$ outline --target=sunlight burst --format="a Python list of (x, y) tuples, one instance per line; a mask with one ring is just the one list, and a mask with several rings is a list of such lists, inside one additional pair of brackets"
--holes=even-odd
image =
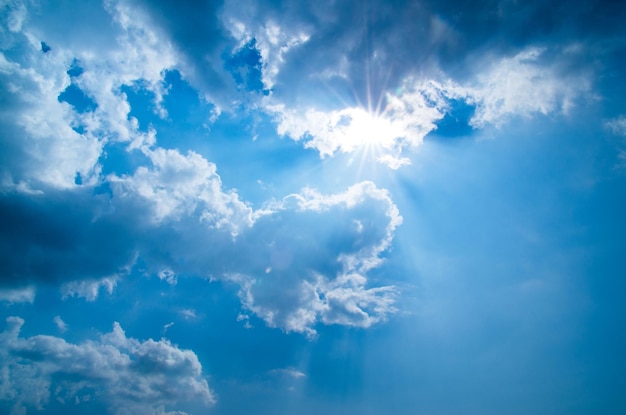
[(349, 124), (345, 132), (345, 140), (346, 148), (350, 148), (355, 149), (359, 147), (370, 148), (372, 147), (389, 149), (393, 147), (395, 139), (402, 135), (402, 131), (389, 120), (371, 113), (361, 108), (349, 109)]

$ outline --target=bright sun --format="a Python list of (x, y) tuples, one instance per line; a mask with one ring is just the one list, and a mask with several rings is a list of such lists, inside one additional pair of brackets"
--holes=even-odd
[(398, 129), (390, 120), (372, 113), (362, 108), (352, 108), (346, 111), (347, 125), (344, 131), (344, 148), (348, 150), (355, 150), (361, 148), (371, 151), (393, 148), (395, 139), (402, 134)]

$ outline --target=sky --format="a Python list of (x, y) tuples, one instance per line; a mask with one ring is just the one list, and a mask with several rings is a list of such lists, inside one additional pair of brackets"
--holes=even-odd
[(0, 413), (16, 414), (396, 414), (400, 415), (491, 414), (626, 414), (626, 219), (626, 6), (618, 1), (413, 0), (305, 1), (0, 0)]

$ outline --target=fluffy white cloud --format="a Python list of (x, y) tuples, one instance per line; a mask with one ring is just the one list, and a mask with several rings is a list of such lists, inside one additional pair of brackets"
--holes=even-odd
[(202, 374), (202, 368), (194, 351), (181, 349), (164, 339), (157, 341), (150, 339), (143, 342), (127, 337), (118, 323), (114, 324), (112, 332), (103, 335), (96, 341), (89, 340), (78, 344), (72, 344), (59, 337), (40, 335), (25, 338), (20, 336), (20, 330), (25, 321), (18, 317), (8, 317), (8, 329), (0, 334), (0, 368), (2, 375), (0, 390), (0, 399), (14, 402), (13, 411), (18, 412), (27, 408), (43, 410), (52, 398), (62, 403), (74, 405), (83, 405), (89, 401), (95, 401), (107, 407), (111, 413), (122, 414), (130, 413), (153, 414), (163, 413), (165, 407), (173, 407), (180, 403), (194, 402), (208, 407), (215, 402), (215, 398)]
[(277, 130), (279, 134), (288, 136), (295, 140), (303, 140), (305, 148), (313, 148), (319, 151), (321, 157), (332, 156), (337, 152), (348, 153), (360, 150), (374, 151), (378, 161), (394, 168), (411, 163), (408, 159), (399, 157), (405, 148), (414, 148), (422, 143), (424, 137), (436, 127), (435, 122), (443, 118), (447, 107), (446, 90), (440, 85), (434, 82), (420, 82), (407, 78), (396, 93), (388, 93), (385, 98), (385, 107), (368, 110), (358, 107), (351, 107), (340, 110), (329, 111), (310, 109), (303, 111), (299, 109), (287, 109), (283, 104), (267, 107), (275, 114), (278, 123)]
[(99, 173), (97, 162), (102, 149), (102, 142), (95, 137), (77, 133), (72, 127), (76, 124), (76, 115), (68, 104), (59, 102), (57, 97), (70, 84), (65, 74), (68, 62), (68, 58), (62, 54), (43, 54), (35, 45), (23, 39), (26, 55), (30, 58), (23, 62), (15, 62), (3, 57), (3, 69), (0, 73), (0, 81), (6, 88), (4, 95), (13, 105), (3, 107), (3, 116), (2, 121), (6, 134), (0, 141), (4, 148), (19, 147), (19, 159), (6, 161), (1, 185), (13, 185), (25, 180), (33, 180), (62, 188), (73, 187), (77, 172), (82, 177), (85, 183), (93, 182)]
[[(529, 48), (511, 57), (481, 59), (474, 76), (461, 83), (450, 80), (442, 82), (409, 76), (405, 78), (394, 92), (387, 92), (380, 101), (379, 108), (350, 107), (328, 110), (312, 107), (296, 108), (267, 100), (266, 109), (276, 117), (278, 133), (303, 142), (305, 148), (316, 148), (322, 158), (339, 153), (349, 153), (366, 149), (375, 153), (378, 161), (394, 169), (410, 164), (410, 159), (405, 156), (408, 150), (414, 149), (422, 143), (425, 136), (437, 129), (437, 124), (451, 109), (451, 101), (460, 100), (476, 107), (475, 112), (469, 123), (473, 128), (482, 128), (489, 124), (499, 126), (514, 116), (528, 117), (538, 114), (567, 113), (577, 99), (591, 87), (586, 73), (566, 73), (556, 64), (545, 60), (546, 50), (538, 48)], [(568, 49), (561, 54), (575, 54), (576, 50)]]
[[(0, 56), (0, 80), (5, 87), (4, 99), (13, 104), (3, 107), (3, 120), (6, 124), (3, 147), (17, 148), (20, 158), (3, 164), (11, 167), (2, 172), (3, 186), (17, 186), (26, 189), (37, 188), (39, 183), (60, 188), (74, 188), (77, 174), (82, 184), (95, 184), (100, 177), (99, 161), (105, 145), (112, 141), (128, 142), (131, 149), (154, 143), (154, 134), (138, 131), (137, 120), (129, 116), (130, 106), (120, 87), (141, 81), (142, 87), (154, 94), (154, 102), (157, 113), (163, 118), (168, 115), (161, 105), (163, 95), (167, 93), (163, 82), (166, 70), (176, 67), (177, 57), (167, 38), (153, 28), (147, 15), (123, 1), (106, 0), (104, 5), (115, 25), (110, 26), (108, 39), (95, 45), (57, 37), (55, 32), (48, 33), (40, 27), (30, 27), (27, 23), (13, 24), (10, 18), (6, 23), (15, 33), (7, 41), (7, 48), (19, 48), (24, 52), (16, 57)], [(71, 84), (94, 103), (90, 111), (76, 111), (68, 102), (59, 102), (59, 97)], [(48, 35), (57, 41), (49, 52), (42, 53), (40, 41)], [(83, 71), (80, 75), (70, 77), (66, 72), (77, 63)], [(20, 3), (19, 12), (28, 16), (27, 6)]]
[(183, 216), (199, 216), (200, 220), (210, 227), (229, 229), (235, 235), (242, 229), (252, 225), (252, 210), (240, 199), (235, 191), (223, 192), (221, 180), (216, 171), (216, 166), (192, 150), (185, 156), (178, 151), (157, 148), (143, 150), (152, 163), (152, 167), (139, 167), (133, 175), (119, 177), (110, 175), (109, 180), (115, 185), (116, 193), (121, 197), (135, 199), (139, 198), (139, 202), (144, 201), (149, 204), (154, 222), (158, 223), (167, 218), (176, 220)]
[[(226, 274), (226, 278), (240, 286), (239, 295), (244, 307), (261, 318), (270, 326), (315, 336), (315, 325), (319, 323), (366, 327), (384, 320), (396, 310), (393, 306), (397, 292), (393, 286), (370, 287), (366, 273), (383, 262), (381, 255), (390, 246), (395, 229), (403, 220), (386, 190), (377, 188), (372, 182), (362, 182), (341, 193), (330, 195), (323, 195), (310, 189), (288, 196), (274, 206), (274, 213), (259, 219), (248, 235), (242, 235), (241, 247), (255, 246), (255, 261), (245, 267), (233, 267), (234, 272)], [(265, 243), (251, 244), (257, 238)], [(298, 229), (295, 235), (292, 229)]]
[[(137, 120), (130, 117), (130, 105), (121, 88), (139, 82), (154, 95), (155, 110), (163, 117), (168, 116), (161, 105), (164, 71), (177, 66), (178, 58), (166, 36), (150, 24), (152, 16), (124, 1), (104, 1), (105, 8), (115, 23), (95, 51), (85, 42), (52, 38), (53, 49), (43, 54), (38, 43), (45, 30), (35, 33), (25, 20), (14, 34), (13, 44), (21, 42), (31, 48), (19, 59), (3, 54), (0, 65), (12, 102), (18, 103), (8, 124), (23, 140), (5, 139), (3, 144), (21, 156), (3, 172), (9, 175), (4, 184), (20, 191), (17, 204), (7, 195), (5, 208), (14, 213), (20, 226), (50, 228), (50, 236), (36, 232), (34, 239), (23, 238), (15, 252), (31, 252), (33, 257), (6, 255), (4, 264), (13, 280), (49, 278), (60, 285), (63, 298), (80, 297), (93, 302), (103, 290), (112, 293), (119, 279), (128, 273), (139, 256), (146, 270), (173, 284), (178, 275), (192, 275), (239, 282), (243, 306), (258, 315), (270, 325), (290, 331), (313, 333), (315, 323), (342, 324), (367, 327), (393, 312), (393, 287), (369, 287), (367, 272), (382, 263), (381, 254), (389, 248), (394, 230), (402, 220), (388, 193), (369, 182), (357, 184), (341, 194), (327, 195), (308, 189), (255, 211), (233, 190), (224, 189), (215, 165), (196, 152), (159, 147), (156, 130), (139, 131)], [(434, 101), (444, 104), (436, 84), (407, 83), (401, 95), (388, 97), (388, 105), (376, 117), (358, 107), (330, 113), (318, 112), (303, 120), (283, 109), (285, 132), (298, 138), (330, 117), (326, 127), (306, 143), (326, 155), (360, 149), (364, 134), (368, 145), (382, 149), (379, 160), (396, 167), (409, 163), (400, 154), (403, 148), (417, 145), (442, 115), (441, 109), (428, 107)], [(255, 35), (265, 66), (264, 83), (271, 85), (286, 54), (307, 40), (306, 34), (268, 22), (259, 25), (251, 20), (234, 25), (232, 34), (244, 43)], [(139, 156), (143, 164), (124, 174), (100, 174), (104, 146), (113, 142), (126, 144), (126, 150)], [(95, 105), (83, 113), (58, 98), (69, 85), (77, 86)], [(83, 73), (70, 75), (66, 71), (77, 62)], [(67, 232), (66, 219), (81, 224)], [(77, 172), (82, 180), (81, 188), (74, 184)], [(101, 183), (104, 193), (92, 194)], [(55, 240), (61, 238), (64, 245), (57, 249)], [(186, 317), (193, 318), (197, 313), (187, 310)]]

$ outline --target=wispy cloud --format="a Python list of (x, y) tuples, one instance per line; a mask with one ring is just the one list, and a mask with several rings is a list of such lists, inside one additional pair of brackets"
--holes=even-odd
[(101, 288), (105, 290), (108, 294), (112, 294), (115, 287), (116, 287), (118, 279), (117, 277), (107, 277), (97, 280), (79, 280), (66, 283), (61, 287), (62, 298), (65, 299), (73, 297), (85, 298), (88, 301), (94, 301), (98, 298)]
[(62, 320), (60, 316), (59, 317), (58, 315), (53, 318), (53, 321), (61, 333), (63, 333), (67, 331), (68, 329), (68, 325)]

